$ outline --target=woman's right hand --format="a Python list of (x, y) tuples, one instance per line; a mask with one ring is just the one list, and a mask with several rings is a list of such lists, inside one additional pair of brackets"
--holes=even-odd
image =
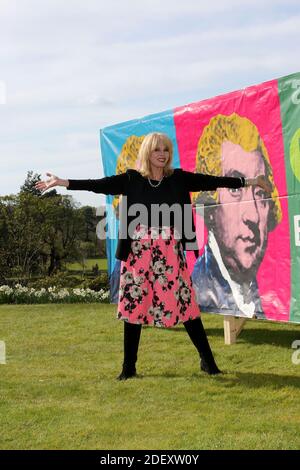
[(35, 184), (35, 188), (41, 191), (42, 193), (50, 188), (57, 186), (63, 186), (67, 187), (68, 185), (68, 180), (63, 180), (51, 173), (46, 173), (46, 175), (50, 177), (50, 178), (45, 181), (40, 181)]

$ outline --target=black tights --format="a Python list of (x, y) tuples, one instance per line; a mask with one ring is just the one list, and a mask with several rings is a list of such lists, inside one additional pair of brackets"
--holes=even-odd
[[(190, 338), (197, 350), (201, 359), (201, 369), (210, 374), (216, 374), (220, 372), (215, 362), (202, 322), (200, 317), (192, 320), (189, 320), (183, 323)], [(137, 360), (137, 356), (142, 326), (138, 324), (132, 324), (124, 321), (124, 356), (123, 369), (118, 379), (125, 379), (136, 375), (136, 370), (135, 365)]]
[(217, 374), (221, 372), (218, 368), (215, 362), (208, 340), (207, 336), (205, 331), (200, 317), (193, 320), (189, 320), (184, 323), (185, 328), (190, 338), (197, 350), (201, 359), (201, 369), (209, 374)]

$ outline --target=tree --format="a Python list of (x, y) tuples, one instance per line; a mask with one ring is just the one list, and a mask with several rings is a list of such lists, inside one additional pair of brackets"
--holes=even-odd
[(42, 234), (45, 246), (48, 252), (49, 257), (48, 276), (62, 268), (62, 262), (71, 257), (78, 251), (77, 245), (82, 238), (83, 232), (84, 220), (82, 214), (72, 206), (71, 200), (67, 197), (59, 195), (51, 198), (41, 198), (42, 203), (41, 207), (42, 229)]
[(0, 218), (1, 230), (1, 236), (2, 260), (1, 265), (6, 267), (5, 276), (16, 277), (20, 279), (25, 276), (38, 270), (40, 252), (43, 245), (40, 233), (37, 229), (38, 225), (36, 222), (38, 214), (36, 207), (30, 204), (30, 200), (34, 197), (30, 194), (23, 193), (23, 196), (6, 196), (1, 198), (1, 214)]
[(104, 257), (106, 253), (106, 247), (105, 240), (99, 240), (97, 237), (96, 229), (99, 222), (98, 217), (100, 217), (100, 221), (105, 215), (96, 215), (96, 208), (89, 206), (83, 206), (78, 210), (83, 214), (84, 220), (84, 227), (85, 237), (84, 241), (88, 242), (89, 241), (94, 243), (89, 245), (91, 249), (87, 250), (87, 246), (85, 247), (87, 254), (87, 256), (92, 257), (96, 256), (100, 257)]
[(81, 261), (90, 256), (99, 255), (98, 244), (96, 233), (97, 219), (95, 213), (95, 208), (88, 206), (81, 208), (71, 196), (58, 194), (55, 190), (44, 193), (35, 189), (35, 183), (41, 179), (39, 174), (28, 171), (26, 179), (17, 195), (0, 197), (0, 282), (2, 283), (11, 278), (22, 280), (29, 277), (46, 273), (50, 275), (61, 269), (65, 261), (75, 259)]
[(4, 203), (0, 197), (0, 284), (4, 283), (7, 275), (9, 271), (9, 266), (7, 260), (7, 256), (6, 256), (9, 239), (9, 232), (8, 228), (6, 211), (6, 207)]

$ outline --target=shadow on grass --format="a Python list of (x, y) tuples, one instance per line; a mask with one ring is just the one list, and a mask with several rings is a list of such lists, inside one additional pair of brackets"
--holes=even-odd
[[(266, 329), (265, 327), (247, 329), (247, 324), (240, 334), (237, 339), (237, 343), (249, 343), (259, 345), (266, 344), (270, 344), (275, 346), (286, 347), (290, 348), (293, 341), (299, 339), (300, 341), (300, 324), (298, 329), (290, 330), (292, 329), (287, 330), (285, 325), (283, 325), (283, 329), (277, 330), (269, 329), (266, 322)], [(208, 327), (204, 329), (209, 337), (224, 337), (224, 328), (210, 328)], [(185, 328), (181, 326), (180, 327), (164, 329), (167, 331), (174, 333), (179, 333), (186, 332)]]
[[(273, 330), (260, 328), (250, 329), (246, 327), (240, 334), (237, 339), (237, 343), (241, 342), (244, 343), (250, 343), (258, 345), (267, 344), (284, 347), (288, 347), (290, 348), (293, 341), (300, 338), (300, 330), (285, 330), (287, 329), (279, 330)], [(206, 331), (208, 336), (215, 336), (224, 337), (224, 330), (220, 328), (207, 328)]]
[(188, 374), (172, 373), (164, 373), (160, 374), (150, 373), (149, 374), (145, 373), (138, 374), (137, 379), (173, 379), (184, 378), (187, 380), (203, 380), (204, 378), (208, 378), (212, 380), (218, 380), (216, 381), (228, 387), (236, 388), (238, 386), (245, 386), (252, 389), (266, 388), (277, 389), (289, 387), (300, 388), (300, 381), (299, 376), (285, 375), (279, 375), (267, 373), (239, 372), (235, 372), (233, 373), (225, 371), (221, 375), (211, 376), (208, 375), (199, 371), (199, 375), (194, 373), (189, 376)]
[(226, 381), (226, 387), (230, 386), (235, 387), (239, 385), (247, 386), (247, 388), (275, 388), (273, 389), (285, 388), (288, 386), (296, 388), (300, 388), (300, 381), (299, 376), (287, 375), (280, 375), (268, 373), (239, 372), (235, 372), (234, 376), (226, 376), (226, 374), (219, 377), (225, 383)]

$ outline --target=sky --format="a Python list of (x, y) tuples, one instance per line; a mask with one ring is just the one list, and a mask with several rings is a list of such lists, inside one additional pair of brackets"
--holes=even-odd
[[(0, 196), (17, 193), (25, 180), (28, 171), (39, 173), (44, 180), (48, 171), (64, 179), (97, 178), (104, 176), (101, 160), (99, 130), (105, 127), (225, 93), (300, 71), (300, 0), (210, 0), (186, 0), (178, 2), (171, 0), (71, 0), (0, 0)], [(72, 195), (77, 202), (97, 207), (105, 202), (104, 196), (89, 192), (73, 191)], [(56, 190), (62, 194), (71, 194), (64, 188), (60, 187)]]

